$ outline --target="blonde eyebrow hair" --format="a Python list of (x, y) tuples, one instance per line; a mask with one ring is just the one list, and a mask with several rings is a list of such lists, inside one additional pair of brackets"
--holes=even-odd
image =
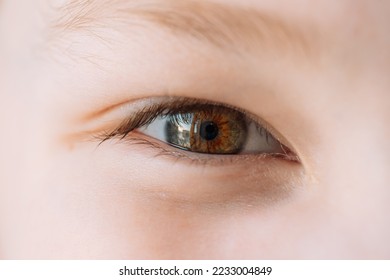
[(52, 26), (57, 36), (71, 33), (84, 32), (99, 36), (99, 29), (115, 28), (119, 23), (136, 27), (143, 21), (168, 30), (175, 35), (185, 36), (209, 43), (220, 48), (234, 50), (242, 48), (246, 49), (260, 47), (265, 49), (282, 51), (293, 50), (297, 54), (308, 56), (317, 50), (315, 32), (306, 26), (305, 30), (296, 24), (289, 23), (275, 16), (265, 14), (257, 10), (205, 1), (180, 0), (70, 0), (60, 8), (60, 15)]

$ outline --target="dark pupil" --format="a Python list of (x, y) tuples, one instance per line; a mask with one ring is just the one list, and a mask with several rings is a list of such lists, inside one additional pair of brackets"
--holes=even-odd
[(210, 121), (205, 121), (207, 122), (203, 122), (200, 127), (200, 137), (208, 141), (213, 140), (218, 136), (219, 131), (218, 127), (214, 122)]

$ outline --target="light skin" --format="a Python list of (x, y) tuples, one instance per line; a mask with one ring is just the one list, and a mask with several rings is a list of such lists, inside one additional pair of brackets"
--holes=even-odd
[[(139, 0), (96, 1), (4, 0), (0, 3), (0, 126), (0, 259), (56, 258), (87, 259), (384, 259), (390, 258), (390, 147), (390, 77), (390, 2), (363, 0), (324, 1), (216, 0), (199, 1)], [(248, 112), (295, 154), (297, 161), (270, 155), (211, 155), (182, 151), (134, 130), (122, 140), (115, 138), (101, 143), (100, 135), (114, 130), (140, 107), (169, 98), (186, 98), (227, 105)], [(148, 139), (153, 145), (139, 144), (134, 139)]]

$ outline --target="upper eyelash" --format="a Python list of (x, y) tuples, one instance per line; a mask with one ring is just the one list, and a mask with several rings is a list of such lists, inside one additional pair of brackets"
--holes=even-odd
[[(273, 137), (279, 142), (284, 153), (282, 154), (268, 154), (257, 155), (265, 158), (270, 156), (275, 157), (280, 157), (288, 160), (292, 162), (300, 162), (299, 157), (289, 147), (284, 145), (281, 141), (270, 132), (268, 126), (260, 123), (260, 121), (256, 121), (256, 117), (246, 111), (227, 104), (213, 102), (206, 100), (180, 97), (176, 97), (166, 101), (159, 101), (159, 102), (145, 107), (133, 113), (113, 130), (104, 132), (93, 137), (98, 140), (100, 145), (104, 142), (115, 138), (124, 139), (133, 131), (151, 123), (157, 118), (170, 115), (174, 116), (177, 114), (184, 114), (192, 110), (207, 110), (216, 105), (222, 109), (228, 109), (235, 110), (242, 113), (248, 121), (253, 122), (255, 125), (257, 130), (261, 135), (266, 137), (268, 143), (268, 137)], [(148, 143), (150, 147), (150, 142), (145, 140), (141, 143)], [(160, 154), (168, 154), (165, 150)], [(181, 155), (185, 158), (189, 158), (187, 155)], [(131, 140), (140, 140), (135, 138)], [(244, 157), (248, 155), (240, 155)], [(198, 158), (197, 161), (201, 161)]]
[(106, 131), (96, 137), (101, 140), (100, 144), (108, 140), (119, 137), (121, 139), (125, 138), (130, 133), (136, 129), (147, 125), (153, 122), (156, 118), (170, 115), (174, 116), (173, 120), (180, 121), (186, 121), (181, 119), (181, 117), (190, 111), (199, 110), (206, 111), (214, 107), (220, 107), (221, 109), (229, 109), (239, 111), (248, 118), (248, 120), (254, 122), (259, 133), (266, 136), (268, 142), (268, 137), (273, 136), (265, 127), (248, 117), (248, 113), (232, 106), (203, 100), (183, 98), (176, 98), (176, 99), (148, 106), (132, 114), (132, 116), (123, 121), (118, 127), (111, 131)]

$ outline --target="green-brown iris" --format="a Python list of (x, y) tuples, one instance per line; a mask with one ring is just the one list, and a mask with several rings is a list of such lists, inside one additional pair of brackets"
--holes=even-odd
[(238, 111), (224, 107), (218, 106), (213, 106), (203, 110), (195, 110), (191, 112), (181, 113), (167, 116), (168, 118), (165, 129), (166, 141), (176, 147), (199, 153), (224, 154), (235, 154), (241, 151), (247, 139), (247, 122), (244, 114)]

